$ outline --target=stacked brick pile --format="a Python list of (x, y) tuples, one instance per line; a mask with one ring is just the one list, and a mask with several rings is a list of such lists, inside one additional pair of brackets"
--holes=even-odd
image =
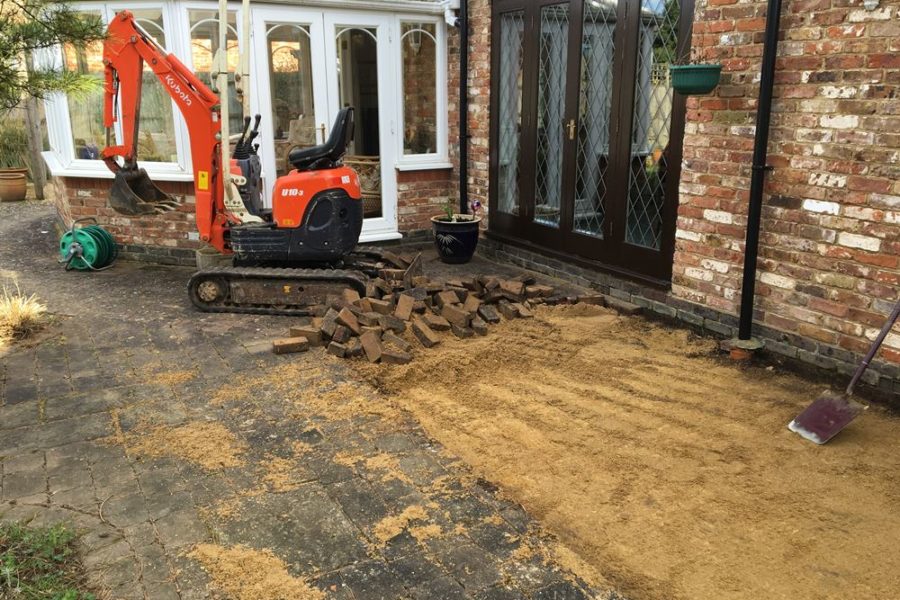
[(322, 315), (310, 318), (310, 322), (290, 328), (290, 337), (273, 341), (273, 350), (277, 353), (303, 352), (314, 346), (324, 346), (329, 353), (342, 358), (365, 357), (371, 362), (406, 364), (412, 360), (411, 351), (415, 344), (425, 348), (437, 346), (446, 332), (463, 339), (487, 335), (489, 326), (508, 320), (533, 317), (532, 309), (536, 304), (584, 303), (605, 304), (607, 299), (597, 294), (570, 296), (558, 295), (552, 286), (538, 284), (528, 276), (506, 279), (494, 276), (469, 277), (436, 282), (423, 275), (414, 275), (417, 259), (413, 259), (409, 269), (383, 269), (379, 276), (370, 280), (364, 297), (354, 290), (346, 289), (341, 297), (330, 299), (328, 306), (316, 306), (310, 311)]

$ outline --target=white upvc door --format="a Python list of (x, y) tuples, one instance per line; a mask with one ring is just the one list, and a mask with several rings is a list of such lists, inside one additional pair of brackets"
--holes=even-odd
[(361, 242), (398, 238), (396, 163), (396, 124), (394, 120), (396, 106), (399, 101), (396, 91), (396, 76), (391, 54), (392, 32), (392, 20), (389, 15), (352, 11), (327, 11), (324, 15), (326, 70), (330, 123), (342, 106), (351, 105), (355, 106), (356, 137), (348, 154), (361, 160), (372, 162), (377, 161), (377, 171), (380, 181), (369, 185), (379, 193), (380, 208), (375, 215), (364, 220)]
[(290, 170), (285, 158), (291, 148), (324, 143), (340, 108), (349, 104), (355, 107), (356, 136), (347, 153), (347, 163), (361, 171), (367, 170), (365, 180), (371, 193), (363, 195), (367, 208), (360, 242), (398, 238), (396, 164), (396, 106), (399, 101), (391, 53), (392, 19), (387, 15), (352, 11), (314, 10), (284, 5), (277, 7), (257, 6), (253, 8), (252, 78), (254, 111), (262, 115), (259, 140), (263, 172), (263, 193), (268, 206), (275, 179)]

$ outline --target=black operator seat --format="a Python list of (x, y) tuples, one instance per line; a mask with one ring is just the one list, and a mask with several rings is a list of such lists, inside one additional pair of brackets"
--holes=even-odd
[(293, 167), (301, 171), (333, 168), (339, 166), (348, 146), (352, 142), (354, 134), (354, 109), (346, 106), (339, 111), (329, 137), (323, 144), (305, 148), (296, 148), (290, 151), (288, 157), (289, 161)]

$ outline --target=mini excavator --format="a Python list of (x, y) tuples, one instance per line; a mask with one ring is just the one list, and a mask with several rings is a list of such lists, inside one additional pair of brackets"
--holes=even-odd
[[(104, 45), (105, 87), (104, 123), (107, 129), (107, 145), (101, 156), (114, 175), (109, 204), (117, 212), (128, 215), (156, 214), (179, 208), (179, 202), (158, 188), (136, 161), (143, 68), (148, 65), (184, 116), (189, 132), (196, 202), (195, 215), (200, 239), (226, 255), (232, 255), (234, 266), (199, 271), (191, 278), (187, 288), (193, 305), (208, 312), (245, 312), (267, 314), (307, 314), (310, 306), (320, 304), (349, 287), (364, 294), (368, 275), (379, 266), (379, 252), (354, 252), (362, 229), (363, 211), (358, 174), (341, 162), (354, 134), (353, 108), (340, 109), (328, 139), (321, 145), (293, 149), (287, 158), (294, 169), (274, 182), (271, 210), (264, 207), (261, 195), (261, 162), (253, 142), (258, 134), (260, 115), (252, 126), (248, 116), (232, 152), (228, 130), (227, 65), (225, 58), (225, 1), (220, 2), (220, 41), (213, 74), (220, 95), (215, 93), (175, 57), (167, 52), (138, 24), (130, 11), (119, 12), (110, 24)], [(111, 129), (118, 120), (121, 124), (122, 145), (110, 145)]]

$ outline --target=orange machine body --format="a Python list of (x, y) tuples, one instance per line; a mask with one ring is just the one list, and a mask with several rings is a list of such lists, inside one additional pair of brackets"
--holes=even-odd
[(337, 168), (313, 171), (292, 171), (276, 180), (272, 196), (273, 220), (277, 227), (282, 228), (301, 227), (311, 200), (320, 192), (332, 189), (344, 189), (352, 200), (361, 202), (361, 192), (359, 178), (356, 172), (347, 166)]

